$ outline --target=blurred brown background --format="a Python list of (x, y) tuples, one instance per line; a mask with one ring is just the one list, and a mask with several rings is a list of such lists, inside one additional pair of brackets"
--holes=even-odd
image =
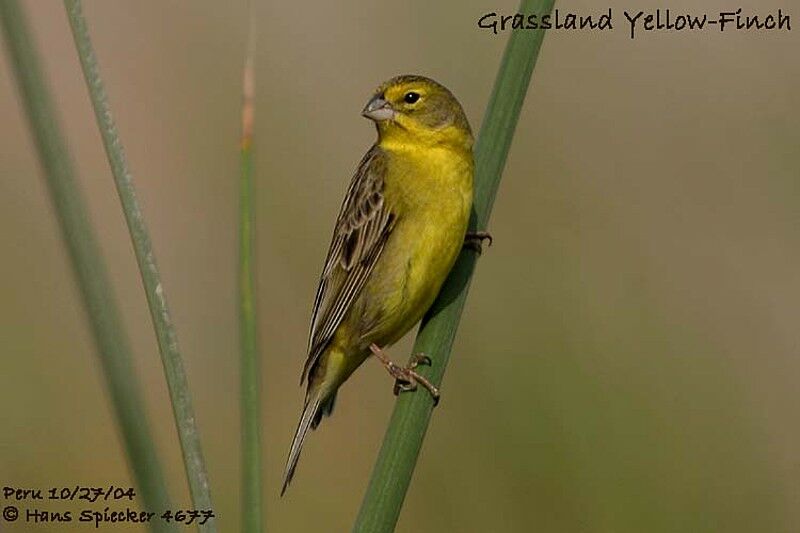
[[(585, 14), (614, 7), (614, 32), (552, 32), (545, 38), (490, 225), (496, 241), (480, 263), (443, 391), (398, 527), (398, 532), (487, 531), (622, 532), (788, 532), (800, 529), (800, 327), (800, 246), (800, 101), (800, 8), (787, 0), (749, 2), (743, 10), (762, 14), (782, 8), (793, 16), (792, 32), (660, 33), (629, 40), (622, 10), (669, 8), (709, 13), (739, 8), (734, 2), (641, 1), (622, 3), (562, 2), (559, 8)], [(373, 88), (385, 78), (408, 71), (433, 76), (456, 92), (477, 131), (506, 38), (476, 29), (477, 18), (488, 12), (514, 13), (514, 0), (382, 3), (351, 0), (341, 3), (258, 2), (257, 106), (258, 274), (263, 386), (266, 523), (269, 532), (348, 531), (357, 510), (392, 407), (391, 382), (379, 365), (368, 362), (343, 389), (335, 415), (310, 437), (293, 487), (280, 501), (279, 480), (303, 397), (298, 383), (313, 292), (338, 205), (354, 166), (375, 136), (359, 112)], [(240, 72), (247, 13), (242, 2), (90, 2), (86, 10), (110, 98), (149, 224), (186, 361), (222, 532), (238, 529), (238, 366), (235, 287)], [(125, 484), (130, 481), (84, 316), (4, 53), (0, 58), (0, 347), (0, 485)], [(159, 358), (131, 248), (60, 1), (27, 1), (26, 5), (128, 327), (175, 504), (190, 504)], [(409, 339), (392, 351), (399, 360), (408, 354)]]

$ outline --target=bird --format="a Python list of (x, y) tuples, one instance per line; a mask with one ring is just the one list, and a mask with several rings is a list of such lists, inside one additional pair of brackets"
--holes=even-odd
[(424, 386), (438, 402), (439, 390), (414, 369), (421, 364), (431, 364), (431, 359), (421, 354), (413, 357), (409, 366), (396, 365), (383, 350), (404, 336), (423, 316), (433, 302), (467, 239), (472, 248), (491, 236), (483, 232), (467, 233), (473, 198), (473, 136), (466, 114), (456, 97), (442, 84), (421, 75), (400, 75), (381, 84), (368, 101), (361, 114), (375, 123), (378, 138), (357, 166), (339, 212), (314, 299), (306, 360), (301, 377), (301, 385), (306, 381), (306, 394), (301, 417), (290, 447), (281, 492), (282, 496), (292, 480), (308, 430), (317, 428), (323, 416), (331, 414), (338, 389), (371, 354), (377, 357), (395, 379), (394, 394)]

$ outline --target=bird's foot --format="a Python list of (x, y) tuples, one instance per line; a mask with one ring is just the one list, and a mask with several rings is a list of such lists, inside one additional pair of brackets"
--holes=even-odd
[(370, 349), (374, 355), (378, 358), (390, 374), (395, 380), (393, 391), (396, 396), (401, 392), (415, 391), (419, 384), (426, 388), (431, 395), (434, 402), (434, 406), (438, 404), (440, 398), (440, 394), (438, 388), (432, 384), (429, 380), (414, 370), (420, 365), (431, 366), (431, 359), (427, 356), (423, 354), (415, 354), (407, 366), (403, 367), (396, 364), (389, 359), (380, 347), (373, 343), (370, 345)]
[(483, 231), (478, 231), (474, 232), (470, 232), (466, 233), (464, 246), (476, 252), (480, 255), (482, 252), (482, 245), (484, 240), (488, 240), (488, 246), (491, 246), (493, 242), (493, 237), (489, 232)]

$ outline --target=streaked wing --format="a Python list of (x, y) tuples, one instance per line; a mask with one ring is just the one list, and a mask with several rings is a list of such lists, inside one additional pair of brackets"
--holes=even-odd
[(361, 161), (352, 180), (338, 215), (331, 244), (324, 265), (313, 306), (307, 359), (303, 369), (302, 380), (306, 378), (364, 285), (379, 258), (392, 227), (394, 216), (385, 204), (383, 194), (383, 179), (386, 168), (385, 153), (374, 145)]

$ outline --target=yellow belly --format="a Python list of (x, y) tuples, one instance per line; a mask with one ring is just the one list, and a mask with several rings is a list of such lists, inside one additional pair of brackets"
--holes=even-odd
[[(366, 287), (366, 296), (375, 302), (368, 301), (367, 307), (374, 305), (381, 316), (380, 326), (371, 331), (372, 341), (380, 345), (386, 345), (394, 343), (419, 321), (433, 302), (462, 247), (469, 213), (462, 217), (460, 206), (443, 206), (438, 213), (431, 212), (428, 217), (410, 220), (404, 224), (397, 224), (397, 243), (403, 243), (386, 250), (388, 260), (378, 267), (393, 274), (382, 278), (393, 281), (394, 286), (376, 281), (375, 287)], [(445, 224), (430, 224), (425, 220), (430, 218), (447, 219)], [(376, 276), (375, 280), (380, 280), (382, 276)]]
[(472, 163), (469, 157), (454, 157), (451, 151), (444, 151), (439, 158), (428, 152), (420, 163), (412, 157), (404, 157), (390, 168), (385, 183), (385, 195), (398, 217), (385, 248), (361, 293), (340, 326), (333, 343), (340, 349), (348, 367), (346, 374), (352, 372), (369, 354), (368, 345), (373, 342), (383, 347), (395, 342), (409, 331), (422, 317), (433, 302), (462, 248), (472, 204)]

